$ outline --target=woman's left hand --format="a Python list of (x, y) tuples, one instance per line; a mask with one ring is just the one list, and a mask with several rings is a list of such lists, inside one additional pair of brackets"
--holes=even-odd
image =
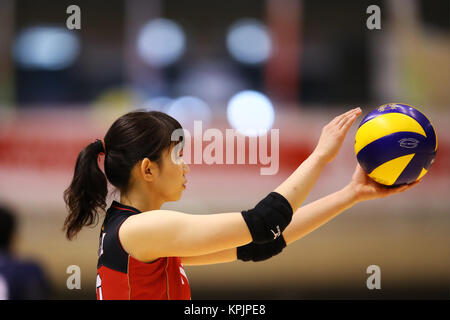
[(356, 202), (359, 202), (379, 198), (383, 198), (391, 195), (403, 192), (409, 189), (418, 184), (420, 180), (414, 182), (414, 183), (402, 185), (397, 187), (387, 187), (372, 180), (364, 171), (358, 163), (352, 177), (352, 179), (348, 186), (354, 194)]

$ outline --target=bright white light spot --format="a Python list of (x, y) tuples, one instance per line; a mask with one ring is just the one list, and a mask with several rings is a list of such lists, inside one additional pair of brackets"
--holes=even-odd
[(24, 68), (32, 69), (59, 70), (69, 67), (74, 62), (78, 55), (80, 50), (80, 42), (75, 32), (59, 27), (31, 27), (21, 32), (16, 39), (13, 50), (13, 55), (18, 64)]
[(233, 24), (228, 30), (226, 42), (227, 48), (231, 55), (239, 62), (247, 64), (259, 64), (265, 62), (270, 56), (272, 47), (269, 32), (263, 23), (255, 19), (242, 19)]
[(143, 60), (150, 65), (158, 67), (167, 66), (177, 61), (184, 51), (185, 47), (185, 36), (181, 27), (176, 23), (167, 19), (159, 18), (151, 21), (142, 27), (138, 35), (137, 42), (137, 49), (138, 53)]
[(274, 109), (272, 104), (266, 96), (256, 91), (246, 90), (248, 91), (242, 91), (231, 98), (228, 104), (227, 111), (227, 117), (229, 122), (233, 128), (245, 135), (252, 136), (265, 134), (272, 127), (274, 120)]
[(177, 99), (167, 108), (167, 114), (168, 114), (178, 120), (183, 127), (188, 128), (193, 128), (194, 121), (202, 121), (203, 125), (208, 124), (212, 116), (210, 107), (202, 100), (198, 98), (190, 96), (185, 96)]

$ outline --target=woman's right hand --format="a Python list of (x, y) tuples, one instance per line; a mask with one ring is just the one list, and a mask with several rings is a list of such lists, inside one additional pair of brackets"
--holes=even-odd
[(345, 113), (335, 117), (333, 120), (323, 127), (322, 132), (317, 145), (313, 152), (316, 156), (322, 160), (325, 164), (331, 162), (335, 157), (338, 153), (346, 135), (349, 129), (356, 119), (362, 112), (360, 107), (350, 110)]

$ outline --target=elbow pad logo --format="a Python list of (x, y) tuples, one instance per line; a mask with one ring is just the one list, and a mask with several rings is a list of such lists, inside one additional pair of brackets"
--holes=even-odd
[(281, 235), (281, 233), (279, 225), (277, 225), (276, 230), (277, 228), (277, 232), (275, 232), (275, 231), (271, 229), (272, 234), (273, 232), (274, 238), (273, 237), (274, 241), (276, 239)]

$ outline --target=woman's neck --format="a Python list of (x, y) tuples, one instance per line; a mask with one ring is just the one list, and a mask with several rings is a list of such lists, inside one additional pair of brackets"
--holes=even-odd
[(152, 197), (148, 195), (140, 195), (136, 193), (131, 193), (127, 194), (121, 194), (120, 198), (120, 202), (125, 205), (133, 207), (137, 209), (142, 212), (154, 210), (159, 210), (164, 202), (160, 200), (159, 201), (156, 197)]

